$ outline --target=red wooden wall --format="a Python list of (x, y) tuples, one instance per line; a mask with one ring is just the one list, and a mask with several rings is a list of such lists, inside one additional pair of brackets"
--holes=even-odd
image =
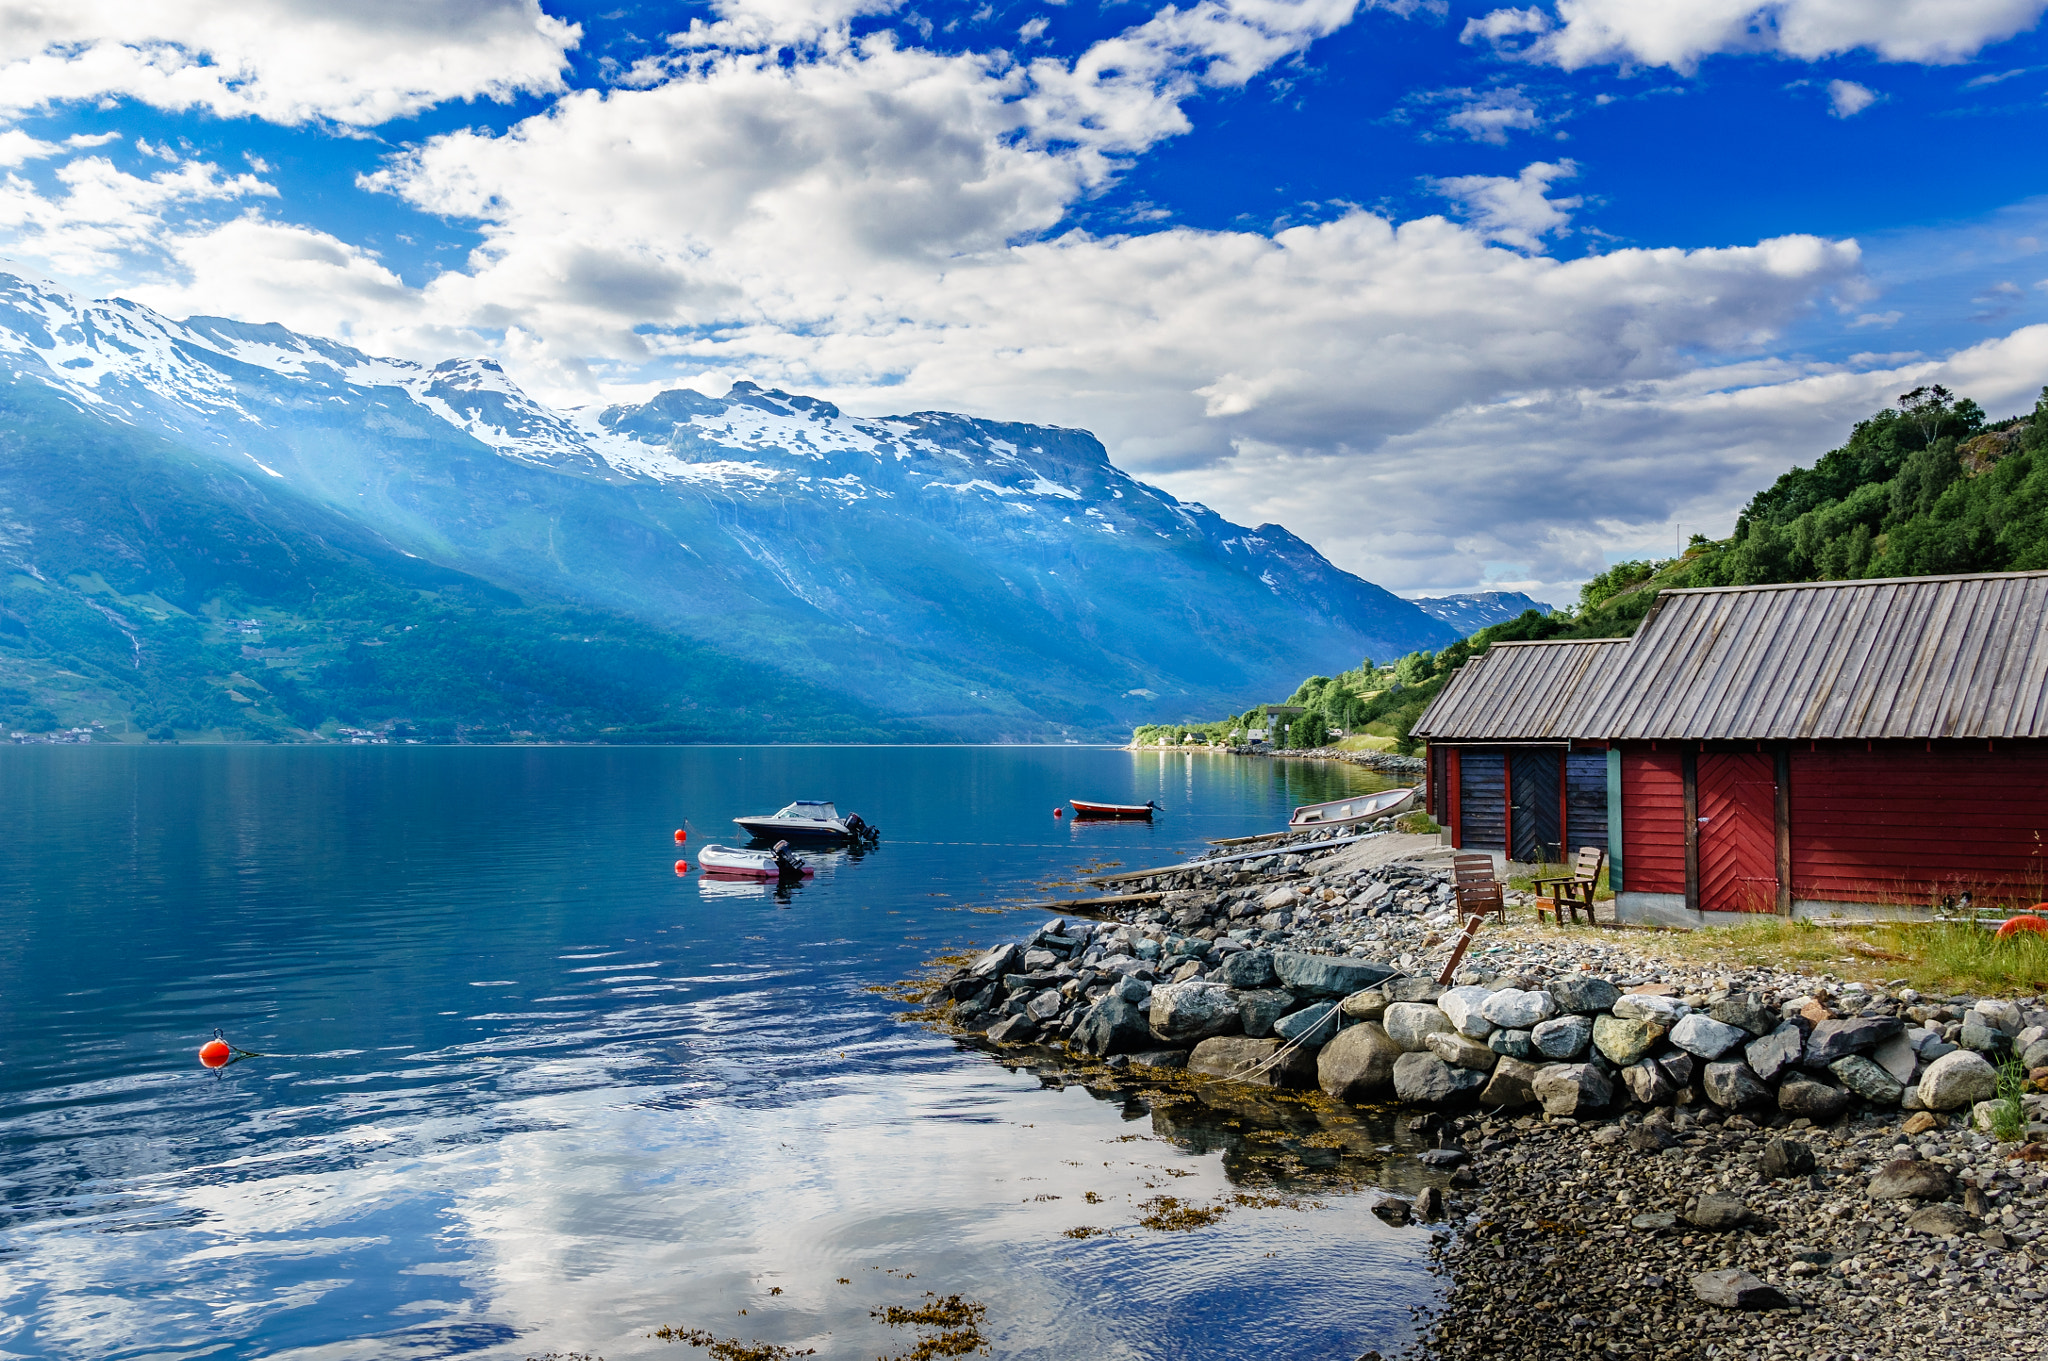
[(1703, 911), (1775, 912), (1778, 904), (1775, 755), (1750, 752), (1708, 752), (1696, 756), (1697, 811), (1700, 819), (1698, 849), (1699, 905)]
[(1948, 894), (2001, 887), (2040, 902), (2048, 893), (2048, 751), (1963, 749), (1936, 744), (1931, 752), (1922, 744), (1791, 752), (1791, 830), (1794, 897), (1804, 899), (1928, 903)]
[(1625, 748), (1621, 760), (1623, 815), (1623, 857), (1625, 889), (1630, 892), (1681, 893), (1685, 892), (1684, 801), (1680, 754), (1674, 750), (1655, 750)]

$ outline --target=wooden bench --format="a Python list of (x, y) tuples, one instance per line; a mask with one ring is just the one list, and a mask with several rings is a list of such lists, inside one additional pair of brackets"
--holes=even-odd
[[(1554, 925), (1563, 926), (1568, 914), (1574, 922), (1582, 911), (1588, 924), (1597, 922), (1594, 907), (1598, 881), (1606, 860), (1606, 850), (1593, 846), (1580, 847), (1571, 875), (1562, 877), (1540, 878), (1535, 881), (1535, 890), (1538, 896), (1538, 917), (1549, 916)], [(1550, 907), (1542, 906), (1545, 898), (1550, 899)]]
[(1505, 924), (1504, 887), (1494, 875), (1493, 858), (1487, 854), (1468, 854), (1453, 856), (1455, 898), (1461, 917), (1493, 911)]

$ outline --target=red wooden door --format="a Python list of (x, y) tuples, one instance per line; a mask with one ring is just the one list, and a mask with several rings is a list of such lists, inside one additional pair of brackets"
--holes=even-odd
[(1701, 910), (1710, 911), (1775, 912), (1778, 890), (1776, 870), (1776, 793), (1774, 759), (1769, 754), (1703, 753), (1697, 757), (1698, 865)]

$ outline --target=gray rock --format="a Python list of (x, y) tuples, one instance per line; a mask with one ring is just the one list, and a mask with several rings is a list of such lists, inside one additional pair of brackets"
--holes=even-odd
[(1574, 1116), (1603, 1109), (1613, 1101), (1613, 1088), (1608, 1078), (1598, 1067), (1589, 1063), (1545, 1065), (1532, 1081), (1532, 1090), (1548, 1115)]
[(1925, 1207), (1908, 1216), (1905, 1222), (1907, 1230), (1936, 1237), (1953, 1237), (1974, 1231), (1977, 1226), (1976, 1221), (1959, 1207), (1947, 1204), (1933, 1204)]
[(1847, 1107), (1852, 1098), (1849, 1091), (1804, 1072), (1796, 1070), (1785, 1075), (1778, 1089), (1778, 1107), (1784, 1113), (1795, 1116), (1804, 1116), (1817, 1121), (1831, 1120)]
[(1219, 965), (1218, 980), (1228, 986), (1242, 990), (1270, 988), (1277, 980), (1271, 952), (1263, 949), (1252, 949), (1230, 955)]
[(1058, 990), (1048, 989), (1033, 997), (1026, 1007), (1024, 1012), (1042, 1025), (1054, 1019), (1061, 1012), (1064, 1000)]
[(1413, 1212), (1416, 1218), (1423, 1222), (1440, 1222), (1445, 1216), (1445, 1198), (1441, 1188), (1430, 1186), (1418, 1191), (1413, 1206)]
[(1872, 1050), (1870, 1057), (1901, 1085), (1909, 1085), (1915, 1082), (1919, 1069), (1919, 1057), (1907, 1035), (1902, 1033), (1884, 1040)]
[(1618, 1067), (1626, 1067), (1644, 1058), (1666, 1033), (1664, 1025), (1652, 1021), (1599, 1015), (1593, 1021), (1592, 1042), (1602, 1055)]
[(1035, 1036), (1038, 1030), (1038, 1023), (1022, 1011), (1007, 1017), (990, 1028), (985, 1034), (992, 1043), (1010, 1044), (1027, 1042)]
[(1697, 1227), (1717, 1231), (1735, 1228), (1748, 1221), (1751, 1212), (1738, 1195), (1714, 1192), (1706, 1192), (1689, 1199), (1684, 1214), (1686, 1221)]
[(2034, 1069), (2048, 1065), (2048, 1037), (2034, 1042), (2022, 1051), (2021, 1058), (2022, 1066), (2030, 1072)]
[(1237, 1031), (1241, 1026), (1237, 993), (1232, 989), (1211, 982), (1192, 980), (1155, 987), (1151, 996), (1149, 1017), (1153, 1035), (1168, 1044), (1191, 1045), (1199, 1040)]
[(1721, 1061), (1704, 1065), (1703, 1086), (1709, 1099), (1725, 1109), (1735, 1109), (1768, 1099), (1772, 1094), (1744, 1062), (1736, 1061)]
[(1113, 992), (1086, 1010), (1073, 1031), (1072, 1040), (1083, 1053), (1098, 1057), (1144, 1050), (1154, 1044), (1145, 1014), (1138, 1007)]
[(1953, 1191), (1953, 1182), (1949, 1172), (1936, 1164), (1908, 1158), (1889, 1161), (1873, 1178), (1868, 1187), (1869, 1197), (1880, 1200), (1905, 1199), (1943, 1200)]
[(1361, 1103), (1382, 1096), (1391, 1085), (1394, 1065), (1404, 1052), (1376, 1022), (1362, 1022), (1345, 1028), (1315, 1055), (1319, 1086), (1331, 1097), (1354, 1103)]
[(1622, 1081), (1635, 1101), (1644, 1105), (1663, 1105), (1673, 1100), (1680, 1088), (1655, 1060), (1645, 1059), (1619, 1070)]
[(1766, 1035), (1775, 1029), (1781, 1020), (1777, 1008), (1767, 1006), (1754, 993), (1727, 998), (1710, 1006), (1707, 1013), (1715, 1020), (1738, 1027), (1752, 1036)]
[(1643, 1213), (1632, 1217), (1629, 1222), (1629, 1227), (1633, 1230), (1652, 1233), (1673, 1230), (1678, 1226), (1679, 1218), (1675, 1212), (1664, 1211)]
[(1423, 1151), (1418, 1160), (1425, 1166), (1440, 1169), (1453, 1169), (1469, 1161), (1469, 1154), (1460, 1149), (1446, 1147)]
[(1957, 1038), (1961, 1048), (1982, 1054), (1995, 1055), (2007, 1045), (2007, 1037), (2002, 1031), (1984, 1024), (1974, 1016), (1965, 1021)]
[(1388, 980), (1383, 989), (1390, 1002), (1434, 1002), (1445, 990), (1428, 977), (1402, 977)]
[(1389, 1003), (1384, 989), (1369, 989), (1348, 996), (1340, 1003), (1343, 1013), (1348, 1021), (1380, 1021)]
[(1255, 1038), (1263, 1038), (1271, 1035), (1275, 1024), (1295, 1003), (1294, 995), (1279, 987), (1239, 992), (1238, 1003), (1241, 1028), (1244, 1035)]
[(1239, 1036), (1219, 1036), (1205, 1039), (1194, 1047), (1187, 1060), (1186, 1070), (1191, 1073), (1269, 1087), (1298, 1087), (1314, 1085), (1316, 1076), (1315, 1056), (1302, 1050), (1293, 1050), (1274, 1063), (1274, 1057), (1283, 1047), (1281, 1041), (1272, 1038), (1256, 1039)]
[(1816, 1159), (1810, 1147), (1799, 1141), (1777, 1136), (1768, 1141), (1758, 1161), (1759, 1170), (1765, 1177), (1775, 1179), (1808, 1175), (1816, 1169)]
[(1426, 1036), (1431, 1033), (1451, 1032), (1455, 1029), (1443, 1012), (1431, 1004), (1418, 1002), (1398, 1002), (1390, 1005), (1384, 1014), (1381, 1023), (1389, 1037), (1406, 1052), (1424, 1051)]
[(1683, 1004), (1669, 998), (1646, 995), (1630, 994), (1620, 997), (1610, 1010), (1617, 1018), (1651, 1020), (1669, 1029), (1689, 1010)]
[(1537, 1024), (1530, 1032), (1531, 1043), (1537, 1052), (1550, 1059), (1558, 1061), (1572, 1061), (1584, 1056), (1591, 1042), (1594, 1024), (1592, 1018), (1579, 1014), (1566, 1014)]
[(1749, 1033), (1738, 1026), (1719, 1021), (1704, 1013), (1694, 1013), (1680, 1019), (1670, 1033), (1670, 1040), (1675, 1046), (1710, 1062), (1720, 1058), (1736, 1045), (1749, 1039)]
[(985, 978), (1000, 977), (1020, 970), (1023, 952), (1019, 945), (1014, 942), (993, 948), (969, 969), (973, 976)]
[(1273, 1024), (1273, 1033), (1281, 1039), (1289, 1041), (1302, 1039), (1304, 1047), (1312, 1048), (1319, 1047), (1333, 1037), (1342, 1023), (1335, 1002), (1322, 1002), (1283, 1016)]
[(1487, 1038), (1488, 1046), (1496, 1052), (1513, 1058), (1527, 1060), (1535, 1055), (1531, 1031), (1518, 1029), (1494, 1030)]
[(1453, 987), (1438, 998), (1436, 1003), (1459, 1033), (1477, 1040), (1483, 1040), (1495, 1029), (1494, 1025), (1483, 1017), (1479, 1009), (1491, 994), (1487, 988), (1473, 986)]
[(1934, 1110), (1956, 1109), (1996, 1096), (1996, 1070), (1980, 1054), (1967, 1050), (1958, 1050), (1942, 1056), (1929, 1063), (1919, 1080), (1917, 1092), (1925, 1107)]
[(1540, 1068), (1512, 1057), (1502, 1056), (1495, 1065), (1487, 1084), (1480, 1093), (1480, 1101), (1487, 1106), (1516, 1106), (1532, 1104), (1536, 1099), (1532, 1084)]
[(1902, 1024), (1896, 1017), (1859, 1017), (1839, 1020), (1825, 1020), (1817, 1023), (1806, 1040), (1802, 1062), (1807, 1068), (1820, 1069), (1849, 1054), (1866, 1052), (1902, 1030)]
[(1691, 1284), (1694, 1295), (1702, 1302), (1725, 1309), (1762, 1310), (1785, 1307), (1789, 1302), (1780, 1290), (1740, 1267), (1728, 1267), (1702, 1273), (1694, 1277)]
[(2008, 999), (1984, 998), (1974, 1003), (1970, 1010), (1988, 1027), (1996, 1029), (2008, 1037), (2017, 1036), (2024, 1024), (2024, 1014), (2018, 1003)]
[(1675, 1051), (1656, 1056), (1654, 1061), (1679, 1088), (1689, 1088), (1698, 1065), (1695, 1057), (1682, 1051)]
[(1394, 971), (1383, 965), (1361, 960), (1309, 954), (1292, 951), (1275, 951), (1272, 962), (1280, 982), (1294, 992), (1313, 997), (1340, 998), (1384, 982)]
[(1157, 1070), (1183, 1070), (1186, 1066), (1190, 1050), (1176, 1048), (1172, 1049), (1139, 1051), (1128, 1056), (1130, 1065)]
[(1490, 1072), (1500, 1057), (1487, 1045), (1456, 1032), (1437, 1032), (1424, 1037), (1428, 1051), (1452, 1065), (1481, 1072)]
[(1413, 1203), (1407, 1200), (1390, 1196), (1382, 1196), (1376, 1200), (1371, 1207), (1371, 1212), (1388, 1224), (1397, 1227), (1407, 1225), (1411, 1220), (1413, 1212)]
[(1854, 1094), (1881, 1106), (1897, 1106), (1904, 1095), (1905, 1085), (1872, 1058), (1859, 1055), (1851, 1055), (1837, 1060), (1830, 1066), (1830, 1070), (1839, 1081)]
[(1745, 1047), (1744, 1056), (1751, 1070), (1764, 1081), (1773, 1081), (1783, 1072), (1801, 1061), (1805, 1044), (1805, 1034), (1797, 1024), (1788, 1021), (1780, 1025), (1767, 1035), (1751, 1042)]
[(1548, 992), (1523, 991), (1518, 989), (1503, 989), (1488, 996), (1480, 1007), (1480, 1014), (1495, 1026), (1503, 1028), (1530, 1028), (1556, 1014), (1557, 1004)]
[(1425, 1104), (1447, 1104), (1468, 1096), (1474, 1096), (1486, 1083), (1488, 1075), (1471, 1069), (1451, 1067), (1432, 1053), (1404, 1053), (1394, 1064), (1393, 1075), (1395, 1094), (1403, 1101)]
[(1608, 1011), (1621, 997), (1619, 989), (1608, 979), (1580, 974), (1550, 984), (1548, 989), (1560, 1012), (1590, 1015)]

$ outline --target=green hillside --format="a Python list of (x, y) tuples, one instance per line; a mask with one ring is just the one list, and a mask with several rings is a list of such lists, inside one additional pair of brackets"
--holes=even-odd
[[(1578, 607), (1546, 615), (1532, 610), (1434, 653), (1414, 652), (1392, 665), (1305, 680), (1288, 702), (1310, 710), (1289, 720), (1276, 744), (1292, 748), (1320, 746), (1329, 727), (1388, 733), (1401, 751), (1412, 751), (1411, 727), (1455, 670), (1495, 642), (1632, 635), (1662, 589), (2048, 569), (2048, 386), (2031, 413), (1991, 423), (1976, 402), (1936, 386), (1916, 389), (1855, 427), (1844, 445), (1823, 455), (1811, 468), (1795, 467), (1750, 501), (1725, 540), (1697, 535), (1677, 559), (1622, 561), (1584, 585)], [(1224, 720), (1137, 729), (1137, 742), (1180, 741), (1186, 733), (1217, 742), (1233, 731), (1265, 726), (1263, 705)]]

